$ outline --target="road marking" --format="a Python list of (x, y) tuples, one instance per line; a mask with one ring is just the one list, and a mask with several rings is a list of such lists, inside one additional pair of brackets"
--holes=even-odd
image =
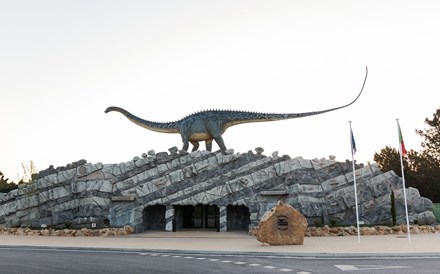
[(343, 271), (353, 271), (372, 270), (378, 270), (395, 269), (408, 268), (412, 268), (409, 266), (389, 266), (371, 265), (335, 265), (335, 267), (336, 267)]
[[(235, 262), (230, 260), (210, 259), (208, 259), (211, 262), (220, 261), (223, 263), (231, 263), (237, 265), (245, 265), (253, 267), (262, 267), (266, 269), (275, 269), (278, 267), (267, 265), (268, 266), (263, 266), (260, 264), (256, 263), (248, 264), (247, 262), (239, 261)], [(165, 257), (182, 258), (186, 259), (207, 260), (207, 259), (208, 258), (202, 257), (184, 256), (168, 254), (154, 253), (139, 253), (137, 254), (143, 256), (148, 255), (154, 257), (160, 256), (161, 257)], [(364, 268), (367, 266), (358, 266), (338, 265), (334, 265), (344, 271), (347, 271), (344, 269), (351, 270), (357, 270), (378, 269), (387, 269), (385, 268)], [(291, 272), (294, 270), (292, 269), (286, 268), (282, 268), (277, 270), (284, 272)], [(295, 274), (312, 274), (309, 272), (298, 272)], [(401, 267), (386, 267), (389, 268), (403, 268)], [(363, 267), (362, 269), (358, 269), (358, 267)], [(275, 256), (267, 256), (272, 258)]]
[(310, 272), (306, 272), (300, 271), (302, 272), (298, 272), (295, 274), (313, 274)]

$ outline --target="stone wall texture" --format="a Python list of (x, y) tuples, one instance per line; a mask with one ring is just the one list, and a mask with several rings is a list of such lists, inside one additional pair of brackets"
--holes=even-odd
[[(276, 152), (269, 156), (263, 155), (261, 148), (245, 153), (235, 153), (231, 149), (227, 153), (200, 151), (188, 153), (173, 147), (167, 152), (156, 153), (151, 151), (124, 163), (112, 164), (92, 164), (82, 160), (69, 164), (65, 167), (51, 168), (40, 172), (36, 180), (8, 193), (0, 194), (0, 226), (13, 227), (29, 227), (54, 226), (79, 227), (132, 226), (138, 233), (144, 230), (143, 212), (146, 207), (156, 205), (166, 205), (165, 223), (168, 231), (172, 226), (173, 206), (194, 205), (217, 205), (221, 210), (223, 220), (227, 219), (224, 215), (225, 207), (232, 205), (246, 206), (249, 210), (251, 227), (258, 224), (262, 216), (279, 201), (289, 204), (304, 215), (310, 225), (349, 225), (356, 224), (352, 163), (325, 159), (306, 160), (300, 157), (278, 156)], [(375, 164), (365, 166), (356, 164), (356, 177), (360, 220), (367, 224), (392, 224), (390, 193), (394, 192), (397, 223), (405, 223), (405, 210), (403, 196), (402, 179), (392, 172), (382, 173)], [(432, 212), (432, 201), (421, 196), (416, 188), (406, 188), (410, 221), (422, 224), (434, 224), (434, 216)], [(226, 230), (225, 225), (220, 221), (221, 232)]]

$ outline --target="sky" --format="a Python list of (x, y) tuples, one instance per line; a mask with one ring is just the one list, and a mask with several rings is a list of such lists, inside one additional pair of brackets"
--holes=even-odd
[[(306, 159), (323, 158), (335, 155), (338, 162), (351, 158), (349, 120), (352, 126), (357, 148), (355, 159), (361, 163), (373, 162), (374, 153), (387, 146), (398, 147), (396, 119), (399, 119), (406, 148), (420, 150), (421, 137), (414, 130), (427, 128), (423, 121), (440, 107), (440, 34), (440, 1), (352, 1), (269, 0), (179, 1), (82, 1), (43, 1), (2, 0), (0, 6), (0, 172), (16, 183), (23, 175), (22, 164), (28, 165), (32, 160), (38, 170), (60, 166), (82, 159), (92, 163), (110, 164), (128, 161), (152, 149), (160, 153), (174, 146), (183, 147), (179, 134), (166, 134), (149, 131), (134, 124), (117, 112), (103, 113), (108, 106), (119, 106), (144, 119), (164, 122), (177, 120), (196, 111), (211, 109), (225, 109), (283, 113), (308, 112), (341, 106), (353, 100), (361, 89), (367, 65), (369, 73), (363, 93), (357, 102), (347, 108), (312, 117), (273, 122), (243, 124), (229, 128), (223, 136), (226, 146), (243, 153), (261, 146), (266, 156), (275, 151), (294, 157), (301, 156)], [(219, 150), (215, 142), (212, 150)]]

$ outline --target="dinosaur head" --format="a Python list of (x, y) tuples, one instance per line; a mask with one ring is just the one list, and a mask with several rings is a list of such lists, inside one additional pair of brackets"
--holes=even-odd
[(107, 113), (113, 111), (117, 110), (115, 109), (117, 108), (112, 106), (110, 107), (109, 107), (103, 112)]
[(132, 115), (129, 112), (119, 107), (113, 106), (108, 107), (105, 111), (105, 113), (112, 112), (110, 111), (115, 111), (120, 113), (126, 116), (128, 115)]

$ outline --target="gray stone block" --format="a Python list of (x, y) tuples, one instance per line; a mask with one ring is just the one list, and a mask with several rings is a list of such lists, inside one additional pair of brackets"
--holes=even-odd
[(436, 220), (435, 216), (432, 211), (430, 211), (429, 210), (418, 214), (417, 217), (417, 223), (420, 225), (430, 225), (434, 224)]

